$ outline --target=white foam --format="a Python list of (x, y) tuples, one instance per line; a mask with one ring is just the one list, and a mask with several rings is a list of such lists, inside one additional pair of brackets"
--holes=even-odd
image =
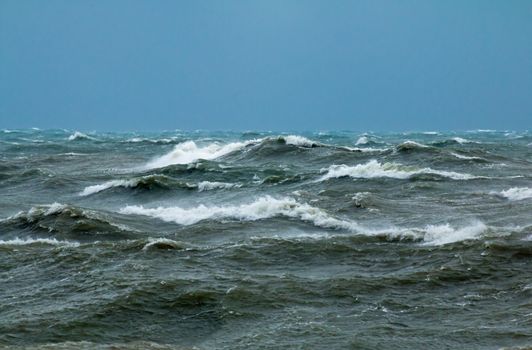
[(358, 224), (350, 221), (341, 220), (330, 216), (320, 209), (297, 201), (288, 197), (277, 199), (270, 196), (265, 196), (259, 198), (253, 202), (239, 205), (217, 206), (209, 206), (201, 205), (191, 208), (171, 207), (145, 208), (142, 206), (127, 206), (119, 211), (123, 214), (130, 214), (150, 216), (169, 222), (174, 222), (183, 225), (191, 225), (203, 220), (212, 219), (210, 220), (230, 219), (252, 221), (269, 218), (277, 216), (284, 216), (310, 222), (317, 226), (328, 228), (346, 229), (352, 231), (358, 228)]
[[(461, 241), (481, 238), (488, 228), (484, 223), (477, 221), (462, 227), (453, 227), (449, 224), (437, 225), (429, 225), (423, 228), (400, 228), (396, 227), (374, 228), (369, 228), (350, 220), (337, 218), (320, 209), (305, 203), (301, 203), (292, 198), (286, 197), (277, 199), (270, 196), (263, 196), (247, 204), (220, 206), (210, 206), (200, 205), (192, 208), (170, 207), (146, 208), (142, 206), (127, 206), (119, 211), (123, 214), (142, 215), (160, 219), (167, 222), (172, 222), (183, 225), (191, 225), (204, 220), (225, 220), (230, 219), (246, 221), (252, 221), (281, 216), (298, 219), (323, 228), (345, 230), (358, 235), (371, 236), (381, 236), (392, 238), (422, 240), (424, 245), (442, 245)], [(334, 237), (334, 235), (317, 235), (324, 238)], [(171, 244), (175, 241), (164, 242)]]
[(475, 142), (473, 141), (472, 141), (459, 137), (454, 137), (453, 140), (458, 143), (460, 144), (473, 143)]
[(222, 156), (243, 148), (249, 145), (259, 143), (261, 139), (242, 142), (235, 142), (227, 144), (212, 143), (203, 147), (199, 147), (194, 141), (189, 141), (177, 144), (172, 151), (164, 155), (153, 160), (146, 165), (146, 168), (151, 169), (164, 167), (175, 164), (188, 164), (201, 159), (211, 160)]
[(422, 132), (422, 134), (429, 135), (439, 135), (439, 132), (433, 131), (424, 131), (426, 132)]
[(148, 243), (144, 244), (143, 250), (147, 250), (152, 247), (155, 246), (159, 245), (163, 245), (167, 247), (171, 247), (175, 249), (181, 248), (182, 244), (179, 242), (170, 239), (164, 238), (150, 238), (152, 237), (148, 238)]
[(294, 135), (289, 135), (287, 136), (282, 136), (282, 139), (284, 139), (286, 144), (305, 147), (312, 147), (318, 145), (319, 145), (319, 143), (311, 140), (302, 136)]
[(31, 238), (22, 239), (18, 238), (19, 237), (9, 240), (0, 240), (0, 245), (7, 246), (18, 246), (22, 245), (43, 244), (62, 246), (79, 247), (79, 242), (61, 241), (54, 239), (56, 238), (48, 239), (42, 239), (44, 238), (35, 239)]
[(362, 147), (363, 148), (356, 147), (340, 146), (339, 148), (354, 152), (384, 152), (390, 150), (387, 148), (380, 148)]
[(134, 187), (138, 185), (139, 179), (134, 179), (130, 180), (112, 180), (101, 184), (89, 186), (85, 188), (79, 195), (82, 196), (86, 196), (94, 194), (105, 190), (114, 187)]
[(532, 188), (524, 187), (515, 187), (500, 192), (500, 195), (512, 201), (522, 200), (525, 199), (532, 198)]
[(366, 136), (362, 136), (360, 137), (359, 137), (355, 144), (356, 145), (364, 145), (368, 143), (369, 141), (368, 137)]
[(426, 245), (442, 245), (467, 240), (478, 239), (489, 228), (483, 223), (479, 221), (460, 228), (454, 228), (448, 224), (438, 225), (427, 225), (424, 230), (425, 231), (423, 239)]
[(174, 142), (177, 139), (175, 138), (170, 138), (156, 139), (142, 138), (138, 137), (134, 137), (134, 138), (127, 139), (126, 142), (131, 143), (140, 143), (144, 142), (153, 143), (159, 144), (157, 143), (163, 143), (165, 144)]
[(450, 154), (459, 159), (470, 160), (484, 160), (484, 159), (480, 157), (468, 156), (462, 155), (452, 152), (450, 152)]
[(73, 134), (68, 137), (68, 140), (71, 141), (77, 140), (84, 139), (94, 140), (95, 139), (91, 137), (78, 131), (75, 131)]
[(433, 174), (442, 176), (457, 180), (466, 180), (480, 178), (472, 175), (440, 170), (436, 170), (429, 168), (422, 168), (422, 169), (410, 167), (395, 163), (380, 163), (376, 160), (370, 160), (368, 163), (355, 165), (356, 166), (338, 165), (332, 165), (328, 168), (321, 169), (321, 173), (327, 173), (317, 180), (322, 181), (332, 178), (346, 177), (347, 176), (354, 178), (377, 178), (384, 177), (401, 179), (405, 179), (418, 174)]
[(222, 182), (217, 182), (203, 181), (199, 183), (198, 183), (197, 187), (199, 192), (218, 189), (225, 189), (236, 188), (241, 187), (241, 184), (228, 183)]
[(417, 142), (410, 140), (408, 140), (401, 143), (396, 147), (399, 148), (429, 148), (429, 146)]

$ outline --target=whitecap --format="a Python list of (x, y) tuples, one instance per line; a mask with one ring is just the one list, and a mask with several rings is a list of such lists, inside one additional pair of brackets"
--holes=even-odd
[(313, 147), (321, 144), (318, 144), (320, 143), (311, 140), (305, 137), (296, 135), (290, 135), (286, 136), (283, 136), (280, 138), (284, 140), (286, 144), (304, 147)]
[(78, 194), (81, 196), (86, 196), (101, 192), (107, 189), (115, 187), (134, 187), (138, 185), (139, 181), (138, 179), (133, 179), (131, 180), (112, 180), (101, 184), (85, 187), (83, 191)]
[(228, 183), (224, 182), (217, 182), (203, 181), (198, 183), (197, 187), (199, 192), (212, 190), (219, 189), (228, 189), (241, 187), (241, 184)]
[(488, 228), (484, 223), (478, 221), (464, 227), (454, 228), (450, 224), (436, 225), (429, 225), (425, 227), (423, 239), (426, 245), (441, 245), (480, 238), (482, 234), (486, 232)]
[(156, 248), (167, 249), (179, 249), (183, 248), (183, 244), (180, 242), (165, 238), (150, 238), (152, 237), (148, 238), (148, 243), (145, 244), (142, 250), (147, 250), (154, 247)]
[(145, 167), (148, 169), (160, 168), (175, 164), (188, 164), (196, 161), (200, 159), (211, 160), (244, 148), (249, 145), (258, 143), (262, 141), (261, 139), (239, 142), (235, 142), (227, 144), (212, 143), (202, 147), (198, 146), (194, 141), (187, 141), (176, 145), (172, 151), (149, 162)]
[(85, 134), (78, 131), (75, 131), (73, 134), (68, 137), (69, 142), (70, 141), (79, 140), (84, 140), (82, 139), (89, 140), (93, 140), (95, 139)]
[(364, 145), (368, 143), (369, 141), (368, 137), (366, 136), (362, 136), (360, 137), (359, 137), (355, 144), (356, 145)]
[(65, 241), (61, 241), (54, 238), (49, 239), (41, 238), (33, 239), (35, 238), (29, 238), (21, 239), (17, 237), (9, 240), (0, 240), (0, 246), (19, 246), (24, 245), (43, 244), (61, 246), (78, 247), (80, 244), (77, 242)]
[(217, 206), (209, 206), (201, 205), (192, 208), (170, 207), (146, 208), (142, 206), (127, 206), (121, 209), (119, 213), (126, 214), (131, 214), (148, 216), (160, 219), (167, 222), (173, 222), (183, 225), (191, 225), (204, 220), (211, 220), (232, 219), (246, 221), (254, 221), (279, 216), (294, 218), (313, 223), (314, 225), (326, 228), (332, 228), (352, 230), (358, 229), (358, 225), (354, 222), (338, 219), (330, 216), (322, 210), (304, 203), (299, 203), (295, 199), (286, 197), (279, 199), (274, 198), (270, 196), (265, 196), (257, 199), (253, 202), (239, 205)]
[(510, 200), (511, 201), (515, 201), (532, 198), (532, 188), (524, 187), (514, 187), (507, 190), (503, 190), (498, 194)]
[(406, 179), (419, 174), (433, 174), (457, 180), (465, 180), (481, 178), (473, 175), (448, 171), (436, 170), (429, 168), (418, 168), (406, 166), (396, 163), (380, 163), (376, 160), (371, 160), (364, 164), (360, 164), (353, 166), (348, 166), (344, 164), (340, 165), (332, 165), (328, 168), (321, 169), (321, 172), (326, 174), (317, 180), (320, 181), (324, 181), (333, 178), (347, 177), (358, 178), (379, 178), (384, 177), (400, 179)]
[(468, 156), (457, 154), (459, 153), (450, 152), (451, 155), (459, 159), (470, 160), (486, 160), (480, 157)]

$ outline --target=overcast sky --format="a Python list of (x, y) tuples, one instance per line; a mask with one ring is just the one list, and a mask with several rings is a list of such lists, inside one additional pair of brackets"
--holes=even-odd
[(337, 130), (372, 131), (506, 129), (519, 130), (532, 129), (532, 1), (448, 1), (364, 1), (350, 0), (180, 1), (0, 0), (0, 128), (64, 128), (105, 131), (182, 129), (245, 130)]

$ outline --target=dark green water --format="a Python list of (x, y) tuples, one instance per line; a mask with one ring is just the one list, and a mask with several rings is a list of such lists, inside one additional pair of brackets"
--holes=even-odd
[(362, 134), (345, 132), (296, 134), (179, 132), (124, 134), (95, 133), (83, 134), (60, 130), (3, 130), (0, 139), (0, 348), (87, 349), (101, 348), (164, 349), (486, 349), (532, 346), (532, 133), (478, 131), (459, 133)]

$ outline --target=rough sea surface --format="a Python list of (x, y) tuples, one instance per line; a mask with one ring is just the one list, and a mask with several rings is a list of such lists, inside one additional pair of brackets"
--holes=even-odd
[(494, 349), (532, 346), (532, 133), (487, 131), (384, 134), (341, 132), (301, 133), (230, 133), (173, 131), (160, 133), (84, 133), (62, 130), (1, 130), (0, 141), (0, 348), (19, 349), (112, 349)]

